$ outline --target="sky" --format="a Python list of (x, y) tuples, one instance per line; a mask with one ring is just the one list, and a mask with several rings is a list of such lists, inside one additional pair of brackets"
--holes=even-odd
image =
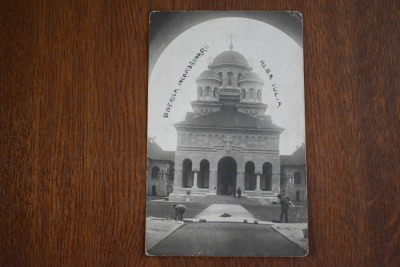
[[(303, 56), (303, 49), (292, 39), (283, 32), (276, 28), (263, 22), (246, 18), (222, 18), (210, 20), (197, 25), (185, 31), (169, 44), (158, 59), (149, 78), (148, 107), (148, 135), (155, 138), (155, 140), (164, 150), (175, 151), (177, 142), (177, 134), (173, 124), (184, 120), (186, 113), (192, 111), (190, 102), (196, 100), (197, 94), (196, 78), (203, 72), (217, 55), (229, 49), (230, 35), (233, 34), (233, 49), (247, 58), (253, 69), (264, 81), (264, 86), (262, 90), (262, 102), (268, 105), (266, 115), (271, 115), (273, 123), (285, 129), (280, 138), (280, 154), (288, 155), (294, 152), (305, 140), (304, 93)], [(205, 44), (209, 49), (196, 63), (180, 87), (178, 83), (188, 64)], [(176, 88), (179, 89), (167, 118), (163, 117), (168, 101)], [(261, 65), (260, 60), (265, 60), (267, 66), (273, 75), (271, 81)], [(272, 84), (276, 84), (276, 89), (282, 104), (279, 108), (273, 90)]]

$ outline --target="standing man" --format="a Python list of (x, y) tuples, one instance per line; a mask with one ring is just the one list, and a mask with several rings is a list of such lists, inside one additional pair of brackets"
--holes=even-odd
[(281, 222), (283, 222), (283, 216), (285, 216), (285, 223), (288, 223), (288, 212), (289, 206), (287, 201), (279, 194), (277, 197), (280, 201), (281, 208), (280, 221)]
[(242, 197), (241, 196), (241, 191), (240, 187), (238, 187), (237, 192), (238, 198)]

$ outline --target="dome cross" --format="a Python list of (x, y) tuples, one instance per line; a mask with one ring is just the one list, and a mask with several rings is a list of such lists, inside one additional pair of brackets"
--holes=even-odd
[(233, 37), (237, 37), (235, 35), (234, 36), (232, 32), (228, 37), (230, 37), (230, 42), (229, 49), (232, 50), (233, 50)]

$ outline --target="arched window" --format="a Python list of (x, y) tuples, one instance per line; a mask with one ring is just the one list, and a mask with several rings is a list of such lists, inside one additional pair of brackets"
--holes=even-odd
[(241, 78), (242, 76), (242, 73), (238, 73), (238, 82)]
[(251, 88), (249, 90), (249, 97), (250, 99), (254, 99), (254, 90), (255, 89)]
[(256, 188), (256, 179), (255, 168), (255, 164), (251, 161), (250, 161), (246, 163), (245, 168), (245, 190), (255, 190)]
[(151, 178), (156, 179), (158, 178), (159, 171), (160, 171), (159, 167), (156, 166), (152, 168), (152, 173)]
[(242, 89), (241, 92), (241, 98), (244, 99), (246, 98), (246, 93), (245, 89)]
[(272, 189), (272, 164), (268, 162), (267, 162), (263, 164), (263, 169), (262, 167), (263, 172), (262, 172), (260, 184), (262, 192), (263, 191), (271, 191)]
[(211, 89), (208, 85), (206, 88), (206, 92), (205, 96), (208, 97), (210, 95), (210, 91)]
[(209, 170), (210, 168), (209, 161), (205, 159), (203, 159), (200, 163), (200, 170), (198, 180), (198, 187), (201, 188), (208, 188), (209, 186)]
[(202, 87), (199, 87), (198, 90), (198, 97), (201, 97), (202, 95)]
[(257, 91), (257, 99), (260, 100), (261, 100), (261, 91), (259, 88)]
[(295, 172), (294, 175), (294, 183), (297, 184), (301, 184), (301, 179), (302, 181), (301, 177), (301, 173), (299, 172)]
[(222, 76), (223, 76), (222, 72), (219, 72), (218, 75), (222, 82)]
[(233, 73), (232, 72), (228, 72), (227, 75), (227, 84), (228, 86), (232, 86), (233, 82), (232, 80), (233, 76)]
[(186, 159), (183, 161), (182, 168), (182, 187), (185, 188), (189, 188), (193, 186), (193, 175), (192, 166), (192, 162), (190, 159)]
[(215, 86), (213, 96), (215, 98), (219, 97), (218, 96), (218, 90)]

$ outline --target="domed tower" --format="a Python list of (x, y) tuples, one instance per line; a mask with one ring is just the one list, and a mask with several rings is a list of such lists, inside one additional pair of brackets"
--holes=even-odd
[(230, 46), (230, 50), (225, 51), (220, 54), (215, 58), (210, 66), (213, 72), (217, 74), (221, 81), (220, 91), (220, 101), (227, 102), (239, 102), (240, 98), (240, 90), (238, 81), (240, 80), (242, 76), (246, 74), (250, 69), (248, 62), (244, 56), (238, 52), (233, 50), (233, 46), (231, 42)]
[(259, 76), (259, 75), (251, 71), (245, 74), (240, 78), (238, 82), (240, 89), (240, 103), (236, 105), (239, 111), (250, 115), (254, 117), (263, 117), (265, 113), (267, 107), (268, 106), (262, 103), (262, 88), (264, 84), (263, 80)]
[(221, 78), (210, 69), (207, 70), (202, 72), (196, 80), (197, 86), (197, 100), (210, 101), (218, 101), (219, 95), (219, 86), (220, 88), (222, 82)]
[(221, 110), (223, 104), (219, 102), (219, 89), (222, 83), (222, 81), (220, 77), (210, 69), (209, 69), (202, 72), (196, 80), (197, 86), (197, 100), (192, 102), (191, 103), (194, 112), (193, 116), (195, 117), (203, 115)]
[(243, 55), (238, 52), (233, 50), (233, 45), (231, 40), (230, 46), (230, 50), (223, 52), (216, 56), (212, 63), (209, 65), (208, 69), (202, 72), (196, 80), (197, 86), (197, 100), (192, 102), (193, 113), (188, 113), (187, 118), (196, 117), (221, 110), (229, 107), (253, 117), (264, 118), (267, 105), (262, 103), (262, 90), (264, 83), (258, 74), (254, 73), (247, 60)]

